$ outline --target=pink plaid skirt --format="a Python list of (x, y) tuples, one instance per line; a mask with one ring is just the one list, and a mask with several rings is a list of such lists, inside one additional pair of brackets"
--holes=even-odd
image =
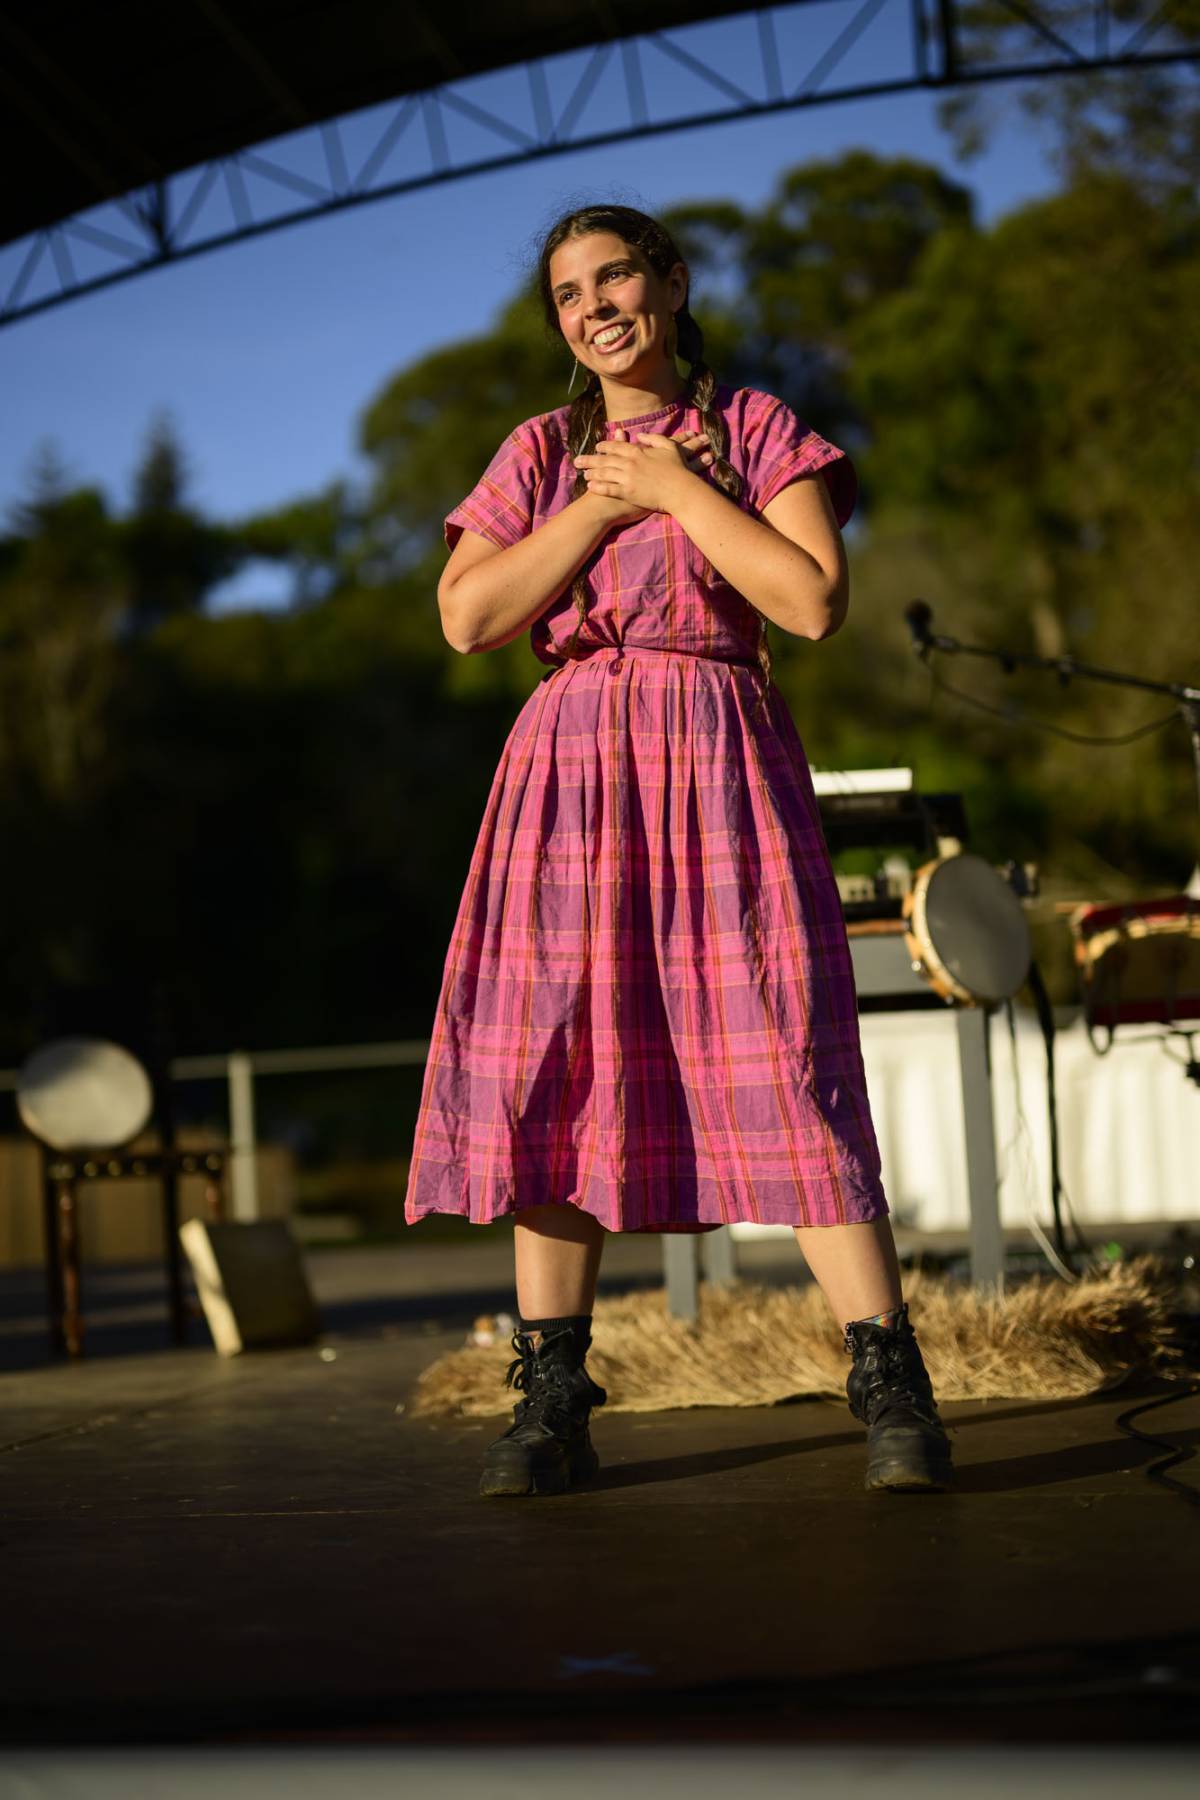
[(501, 752), (453, 929), (432, 1030), (407, 1185), (406, 1221), (441, 1212), (482, 1223), (545, 1202), (577, 1206), (614, 1232), (697, 1232), (739, 1220), (800, 1226), (866, 1221), (888, 1213), (864, 1078), (854, 983), (843, 917), (802, 742), (780, 691), (770, 683), (767, 719), (753, 716), (763, 680), (758, 665), (646, 645), (604, 645), (554, 671), (533, 689)]

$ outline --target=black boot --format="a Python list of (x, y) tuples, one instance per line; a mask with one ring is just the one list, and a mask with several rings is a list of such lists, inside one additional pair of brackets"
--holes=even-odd
[(866, 1489), (945, 1490), (953, 1484), (950, 1441), (941, 1423), (927, 1370), (904, 1302), (894, 1330), (866, 1321), (852, 1321), (845, 1326), (845, 1350), (855, 1361), (846, 1383), (851, 1413), (867, 1426), (869, 1458), (865, 1483)]
[(534, 1345), (532, 1330), (515, 1330), (511, 1342), (518, 1355), (507, 1371), (506, 1385), (523, 1390), (525, 1397), (515, 1405), (513, 1425), (487, 1448), (479, 1491), (484, 1496), (556, 1494), (596, 1473), (600, 1465), (588, 1431), (590, 1407), (605, 1404), (607, 1392), (591, 1380), (583, 1364), (591, 1339), (590, 1323), (584, 1317), (571, 1321), (547, 1321), (538, 1347)]

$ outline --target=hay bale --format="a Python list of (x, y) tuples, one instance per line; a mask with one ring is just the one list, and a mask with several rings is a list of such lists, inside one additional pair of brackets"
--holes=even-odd
[[(905, 1273), (904, 1294), (938, 1401), (1022, 1398), (1049, 1400), (1079, 1396), (1117, 1383), (1138, 1367), (1161, 1373), (1174, 1369), (1182, 1353), (1171, 1344), (1170, 1304), (1174, 1288), (1171, 1266), (1162, 1258), (1145, 1254), (1068, 1283), (1050, 1278), (1029, 1279), (999, 1298), (919, 1269)], [(741, 1282), (725, 1288), (702, 1284), (696, 1323), (671, 1317), (662, 1288), (596, 1301), (588, 1369), (609, 1394), (606, 1411), (644, 1412), (706, 1406), (764, 1406), (801, 1398), (832, 1398), (844, 1403), (849, 1360), (823, 1294), (815, 1283), (780, 1289)], [(508, 1412), (519, 1396), (502, 1382), (513, 1353), (506, 1337), (449, 1352), (422, 1372), (409, 1405), (410, 1414), (486, 1417)]]

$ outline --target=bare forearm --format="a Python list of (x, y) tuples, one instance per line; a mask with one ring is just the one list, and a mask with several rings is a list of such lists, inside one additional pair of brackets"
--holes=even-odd
[(686, 534), (719, 573), (769, 619), (791, 634), (817, 639), (830, 635), (841, 625), (848, 606), (848, 577), (843, 559), (836, 575), (829, 573), (814, 556), (771, 525), (748, 514), (720, 490), (698, 476), (689, 474), (671, 511)]
[(440, 602), (445, 636), (464, 655), (498, 648), (522, 634), (560, 594), (611, 527), (602, 507), (586, 493), (513, 545), (465, 569)]

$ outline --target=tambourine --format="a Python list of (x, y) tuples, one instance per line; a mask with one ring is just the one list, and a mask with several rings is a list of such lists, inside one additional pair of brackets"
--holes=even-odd
[(961, 852), (932, 860), (916, 871), (911, 889), (902, 899), (901, 914), (907, 923), (905, 937), (914, 970), (946, 1001), (970, 1006), (1001, 1002), (1015, 994), (1026, 980), (1033, 956), (1027, 919), (1014, 889), (993, 866), (974, 854)]
[(1184, 894), (1138, 902), (1080, 905), (1068, 920), (1075, 940), (1075, 959), (1081, 982), (1085, 1014), (1089, 1022), (1113, 1027), (1123, 1023), (1172, 1023), (1177, 1020), (1200, 1018), (1200, 901)]

